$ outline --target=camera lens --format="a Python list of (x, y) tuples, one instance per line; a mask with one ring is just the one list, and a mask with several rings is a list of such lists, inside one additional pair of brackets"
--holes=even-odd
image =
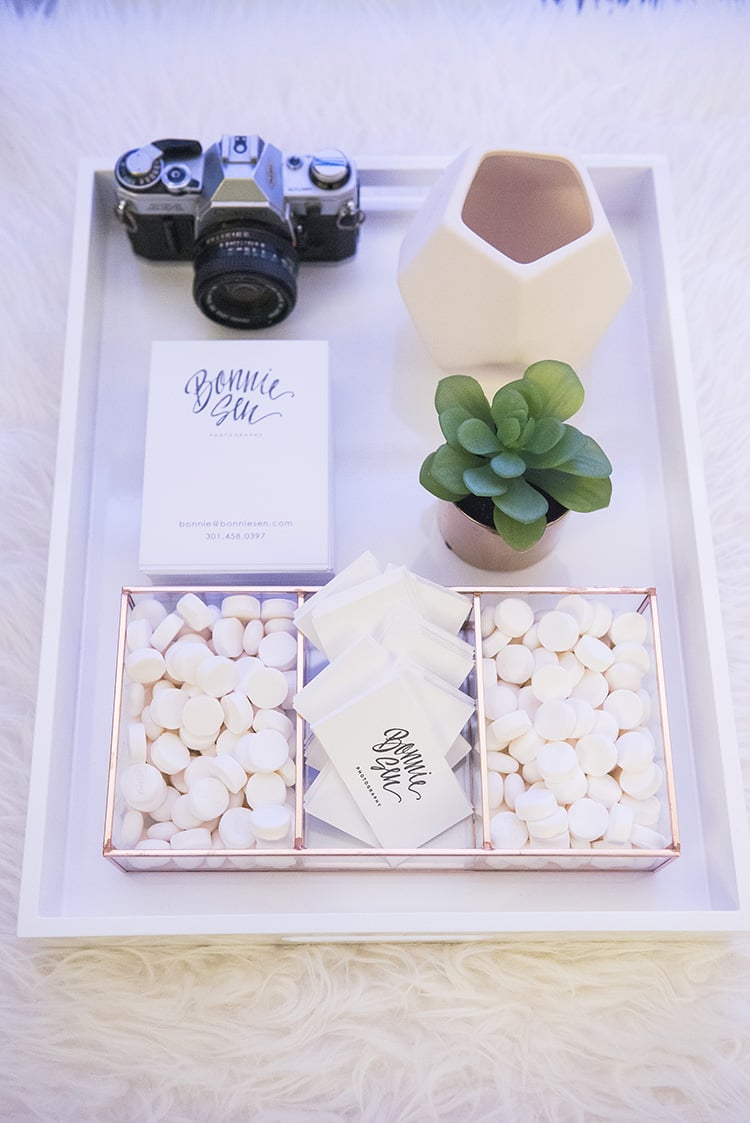
[(201, 236), (196, 244), (193, 295), (197, 305), (206, 316), (223, 325), (240, 329), (261, 329), (280, 322), (292, 311), (296, 301), (297, 254), (290, 241), (281, 235), (265, 228), (243, 222), (218, 227)]

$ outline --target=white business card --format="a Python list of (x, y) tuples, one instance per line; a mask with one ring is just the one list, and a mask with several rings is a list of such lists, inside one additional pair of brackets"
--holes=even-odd
[(332, 570), (328, 352), (325, 341), (234, 340), (157, 342), (152, 345), (141, 523), (140, 566), (148, 574), (208, 574), (287, 575), (299, 579), (328, 573)]
[(397, 668), (391, 677), (383, 680), (371, 690), (313, 725), (313, 732), (383, 848), (418, 848), (470, 814), (472, 805), (444, 757), (455, 738), (438, 731), (407, 674)]

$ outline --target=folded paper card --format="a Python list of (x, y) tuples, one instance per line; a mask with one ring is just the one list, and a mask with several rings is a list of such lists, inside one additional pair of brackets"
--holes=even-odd
[(390, 678), (383, 679), (372, 689), (313, 725), (313, 731), (382, 847), (411, 849), (419, 847), (472, 813), (471, 803), (445, 759), (453, 739), (438, 731), (439, 723), (426, 710), (408, 674), (397, 668)]
[(325, 341), (233, 340), (157, 342), (152, 345), (141, 523), (140, 566), (145, 573), (168, 578), (245, 574), (275, 580), (312, 580), (328, 576), (332, 570), (328, 358)]

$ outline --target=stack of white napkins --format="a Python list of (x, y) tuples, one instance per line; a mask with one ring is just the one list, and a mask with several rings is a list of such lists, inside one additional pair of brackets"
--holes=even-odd
[(471, 748), (461, 733), (474, 710), (474, 701), (459, 689), (474, 664), (474, 648), (458, 636), (471, 607), (471, 598), (412, 574), (406, 567), (390, 565), (383, 569), (368, 551), (307, 600), (294, 617), (298, 629), (324, 654), (328, 664), (295, 696), (294, 705), (313, 731), (306, 747), (307, 764), (319, 772), (305, 793), (306, 812), (368, 845), (389, 849), (414, 849), (433, 839), (471, 814), (472, 806), (453, 769)]

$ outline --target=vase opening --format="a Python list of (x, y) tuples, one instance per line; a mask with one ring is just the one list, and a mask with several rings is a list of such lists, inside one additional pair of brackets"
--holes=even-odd
[(467, 193), (461, 215), (464, 224), (495, 249), (515, 262), (523, 264), (534, 262), (587, 234), (593, 228), (593, 215), (584, 183), (574, 166), (564, 158), (500, 152), (488, 154), (480, 163)]

